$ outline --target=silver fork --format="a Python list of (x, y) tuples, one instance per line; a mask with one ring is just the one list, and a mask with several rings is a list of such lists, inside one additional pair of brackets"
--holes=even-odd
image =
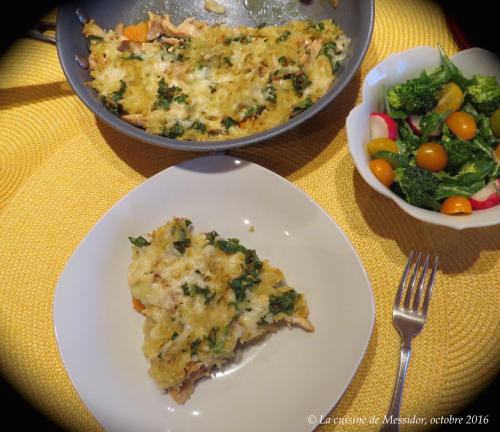
[[(401, 337), (401, 344), (400, 365), (390, 408), (386, 417), (390, 420), (384, 423), (380, 432), (400, 432), (398, 419), (400, 412), (400, 408), (404, 384), (411, 353), (411, 340), (420, 333), (424, 326), (437, 270), (439, 265), (439, 257), (435, 258), (426, 286), (430, 260), (430, 255), (426, 257), (420, 273), (417, 286), (417, 278), (420, 268), (422, 254), (418, 253), (411, 278), (407, 287), (407, 282), (415, 252), (411, 251), (397, 292), (393, 309), (393, 322)], [(405, 287), (407, 288), (404, 299), (402, 304)]]

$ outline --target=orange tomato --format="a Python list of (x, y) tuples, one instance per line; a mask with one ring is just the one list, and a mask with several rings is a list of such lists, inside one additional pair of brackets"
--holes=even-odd
[(476, 122), (473, 117), (469, 114), (464, 112), (454, 112), (446, 118), (446, 123), (452, 132), (459, 138), (463, 140), (469, 140), (475, 137), (477, 130), (477, 126)]
[(467, 198), (462, 196), (452, 196), (448, 198), (442, 203), (441, 208), (441, 213), (449, 215), (458, 214), (468, 214), (472, 213), (472, 208), (471, 204)]
[(395, 153), (398, 153), (398, 148), (396, 142), (388, 138), (377, 138), (370, 141), (367, 146), (369, 154), (373, 157), (377, 152), (382, 151), (387, 151)]
[(445, 168), (447, 164), (448, 160), (447, 154), (442, 145), (435, 143), (430, 142), (423, 144), (417, 149), (416, 156), (416, 162), (418, 167), (427, 169), (431, 171), (439, 171)]
[(494, 153), (494, 158), (497, 163), (500, 164), (500, 144), (498, 144), (496, 148), (493, 153)]
[(371, 170), (377, 179), (388, 188), (393, 182), (394, 180), (394, 172), (392, 167), (386, 160), (380, 159), (370, 160), (369, 165)]
[(452, 82), (443, 86), (440, 92), (438, 99), (438, 103), (434, 110), (436, 112), (441, 113), (447, 111), (456, 112), (464, 102), (464, 95), (462, 91), (458, 85)]
[(149, 26), (147, 22), (141, 22), (134, 25), (129, 25), (123, 29), (123, 36), (127, 37), (130, 41), (137, 42), (145, 42), (147, 39), (147, 35), (149, 30)]

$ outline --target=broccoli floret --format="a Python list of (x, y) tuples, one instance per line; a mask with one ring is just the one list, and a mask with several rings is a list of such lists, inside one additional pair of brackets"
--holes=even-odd
[(399, 185), (406, 198), (407, 202), (418, 207), (427, 208), (434, 210), (439, 210), (440, 206), (435, 198), (435, 194), (440, 181), (429, 171), (412, 166), (409, 166), (404, 168), (397, 168), (395, 171), (395, 180)]
[(478, 110), (487, 114), (491, 113), (500, 107), (500, 86), (494, 76), (490, 76), (474, 75), (471, 85), (466, 88), (466, 99), (474, 105)]
[(467, 162), (474, 159), (477, 148), (473, 142), (460, 139), (454, 136), (445, 124), (443, 127), (443, 133), (441, 142), (448, 155), (448, 160), (447, 169), (453, 172), (457, 172), (460, 167)]
[(437, 103), (438, 94), (439, 90), (439, 86), (434, 86), (426, 72), (424, 70), (419, 78), (413, 79), (401, 84), (398, 84), (389, 90), (387, 95), (390, 106), (396, 110), (402, 110), (412, 114), (422, 114), (433, 108)]
[(445, 53), (441, 46), (439, 47), (441, 60), (441, 65), (429, 74), (423, 71), (418, 78), (412, 79), (397, 85), (388, 91), (387, 97), (391, 108), (404, 111), (410, 114), (423, 114), (435, 107), (438, 101), (439, 91), (444, 84), (450, 82), (454, 82), (464, 90), (472, 82), (465, 78), (459, 69), (450, 60)]
[(473, 143), (469, 141), (465, 141), (448, 135), (444, 135), (442, 139), (442, 144), (447, 153), (448, 157), (448, 163), (446, 169), (455, 172), (465, 163), (470, 160), (474, 158), (474, 153), (475, 147)]

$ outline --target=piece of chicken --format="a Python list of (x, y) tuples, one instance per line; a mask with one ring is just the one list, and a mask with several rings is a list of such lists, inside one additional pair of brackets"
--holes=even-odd
[(207, 26), (207, 24), (196, 20), (195, 18), (188, 18), (178, 26), (176, 26), (171, 22), (170, 18), (167, 14), (166, 16), (162, 18), (162, 26), (164, 31), (167, 36), (174, 36), (185, 38), (189, 38), (194, 36)]
[(144, 128), (146, 125), (146, 120), (143, 114), (126, 114), (121, 116), (122, 119), (133, 125), (138, 126)]
[(149, 28), (147, 35), (147, 40), (150, 41), (157, 39), (157, 38), (165, 33), (162, 24), (162, 17), (153, 13), (149, 12), (149, 20), (148, 24)]
[(307, 47), (307, 48), (309, 52), (309, 58), (311, 59), (315, 59), (318, 55), (322, 47), (322, 40), (320, 39), (314, 39)]

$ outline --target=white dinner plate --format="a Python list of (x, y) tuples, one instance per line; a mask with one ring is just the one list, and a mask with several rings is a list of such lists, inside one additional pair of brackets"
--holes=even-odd
[[(105, 429), (118, 432), (155, 431), (216, 432), (309, 431), (316, 426), (309, 416), (325, 416), (340, 399), (356, 371), (368, 345), (374, 321), (374, 304), (369, 282), (355, 251), (336, 223), (314, 201), (283, 178), (255, 164), (225, 156), (209, 156), (190, 161), (163, 171), (143, 183), (114, 206), (94, 227), (73, 254), (59, 280), (54, 299), (54, 321), (58, 345), (67, 371), (82, 400)], [(132, 254), (127, 236), (145, 235), (174, 216), (183, 216), (192, 219), (195, 231), (217, 230), (223, 237), (236, 237), (285, 273), (288, 284), (305, 294), (310, 310), (310, 319), (317, 329), (313, 334), (298, 328), (285, 328), (243, 351), (242, 358), (214, 376), (197, 383), (193, 396), (183, 405), (178, 405), (158, 388), (147, 373), (148, 365), (141, 350), (143, 317), (132, 309), (126, 271)]]

